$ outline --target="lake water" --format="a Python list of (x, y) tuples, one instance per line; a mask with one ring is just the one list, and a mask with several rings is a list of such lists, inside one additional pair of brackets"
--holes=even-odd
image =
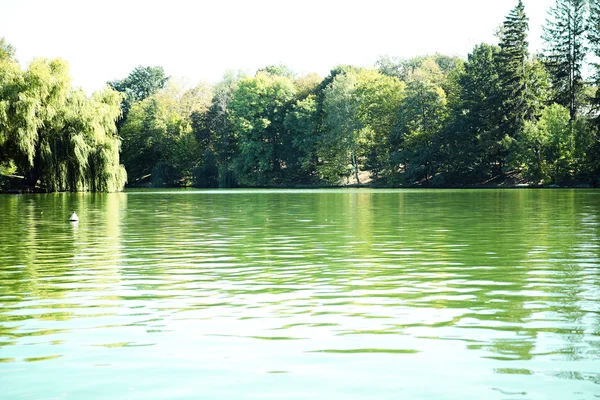
[[(180, 191), (135, 191), (117, 194), (72, 194), (0, 196), (0, 398), (7, 399), (384, 399), (600, 399), (600, 190), (444, 190)], [(79, 224), (67, 222), (72, 210), (80, 216)]]

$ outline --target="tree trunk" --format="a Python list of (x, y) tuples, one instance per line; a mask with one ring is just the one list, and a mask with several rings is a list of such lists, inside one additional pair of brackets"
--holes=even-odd
[(352, 153), (352, 160), (355, 176), (357, 183), (357, 184), (361, 184), (359, 177), (359, 171), (355, 153), (354, 154), (354, 150)]

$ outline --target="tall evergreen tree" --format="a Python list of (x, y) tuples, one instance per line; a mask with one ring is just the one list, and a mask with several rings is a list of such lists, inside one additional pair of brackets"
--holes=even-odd
[(499, 44), (500, 51), (496, 54), (500, 87), (502, 99), (502, 112), (503, 116), (500, 127), (505, 136), (516, 137), (522, 129), (524, 121), (533, 118), (531, 108), (528, 104), (526, 70), (526, 65), (528, 53), (528, 45), (527, 36), (529, 27), (528, 20), (522, 0), (519, 0), (518, 4), (509, 14), (503, 24)]
[(458, 81), (460, 88), (460, 101), (454, 105), (453, 118), (450, 129), (452, 133), (448, 138), (450, 171), (461, 181), (473, 182), (487, 180), (498, 174), (501, 169), (501, 163), (505, 149), (502, 143), (503, 134), (500, 129), (500, 118), (503, 118), (502, 99), (503, 99), (497, 64), (500, 50), (497, 46), (482, 44), (476, 46), (468, 57), (465, 67), (465, 71), (459, 76)]
[(547, 67), (550, 71), (555, 91), (554, 102), (569, 108), (571, 120), (575, 119), (582, 102), (584, 84), (582, 76), (582, 65), (587, 52), (585, 41), (586, 33), (587, 4), (586, 0), (556, 0), (555, 6), (549, 10), (549, 18), (547, 19), (543, 37), (546, 47), (544, 54)]
[[(591, 130), (591, 136), (590, 145), (586, 152), (590, 171), (592, 175), (595, 175), (594, 180), (600, 182), (600, 90), (597, 89), (600, 87), (600, 62), (592, 63), (593, 69), (592, 84), (596, 89), (595, 96), (591, 99), (591, 103), (593, 115), (593, 124), (595, 129)], [(596, 59), (600, 59), (600, 0), (589, 0), (588, 42), (592, 53)]]
[[(600, 59), (600, 0), (589, 0), (589, 9), (588, 32), (588, 42), (592, 53), (595, 57)], [(592, 63), (593, 71), (592, 82), (596, 88), (600, 87), (600, 63)], [(592, 104), (595, 109), (596, 110), (600, 109), (600, 91), (598, 91), (592, 100)], [(600, 123), (600, 118), (597, 118), (598, 125)]]

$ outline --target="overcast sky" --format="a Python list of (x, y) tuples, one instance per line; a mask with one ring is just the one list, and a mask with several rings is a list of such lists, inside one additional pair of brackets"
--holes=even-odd
[[(166, 1), (142, 0), (0, 0), (0, 35), (17, 48), (17, 58), (25, 65), (37, 56), (63, 58), (69, 62), (74, 83), (89, 92), (103, 87), (106, 81), (125, 77), (137, 65), (159, 65), (164, 67), (167, 75), (186, 78), (191, 85), (201, 81), (216, 82), (227, 69), (243, 69), (251, 72), (265, 65), (284, 63), (297, 72), (316, 72), (324, 76), (337, 64), (372, 65), (382, 55), (408, 57), (438, 52), (451, 55), (466, 56), (475, 44), (483, 42), (495, 43), (494, 31), (511, 9), (517, 4), (517, 0), (368, 0), (361, 1), (313, 0), (223, 0), (197, 1), (172, 0)], [(530, 23), (530, 41), (532, 52), (541, 48), (541, 27), (554, 0), (524, 0)]]

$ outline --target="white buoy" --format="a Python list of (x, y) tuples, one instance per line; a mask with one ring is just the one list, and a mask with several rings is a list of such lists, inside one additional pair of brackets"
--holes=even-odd
[(79, 220), (79, 218), (75, 212), (73, 212), (69, 220), (69, 221), (74, 222), (78, 222)]

